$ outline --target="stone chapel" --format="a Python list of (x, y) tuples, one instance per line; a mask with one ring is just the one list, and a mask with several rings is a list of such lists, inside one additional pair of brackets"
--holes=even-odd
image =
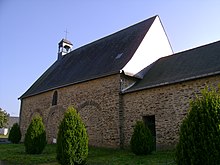
[(46, 129), (48, 143), (53, 143), (57, 136), (59, 122), (61, 121), (65, 111), (71, 104), (80, 114), (82, 119), (86, 126), (89, 138), (89, 144), (93, 146), (104, 147), (128, 147), (130, 141), (134, 126), (137, 120), (143, 120), (150, 129), (155, 139), (155, 144), (157, 149), (165, 149), (174, 147), (178, 139), (178, 133), (181, 122), (186, 114), (189, 107), (189, 101), (195, 97), (206, 85), (212, 85), (217, 86), (220, 81), (220, 42), (216, 42), (174, 54), (164, 29), (158, 15), (119, 31), (115, 33), (76, 49), (73, 48), (73, 43), (63, 38), (58, 45), (58, 56), (56, 60), (19, 99), (21, 100), (20, 117), (20, 126), (23, 137), (34, 115), (39, 114), (43, 119)]

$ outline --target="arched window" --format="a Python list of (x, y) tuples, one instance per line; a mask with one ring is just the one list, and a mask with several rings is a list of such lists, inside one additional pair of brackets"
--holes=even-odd
[(53, 95), (52, 103), (52, 107), (54, 105), (57, 105), (58, 94), (56, 90)]

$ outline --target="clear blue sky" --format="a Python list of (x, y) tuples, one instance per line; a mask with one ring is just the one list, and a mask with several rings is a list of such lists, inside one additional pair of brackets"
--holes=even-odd
[(20, 106), (20, 102), (18, 99), (34, 82), (57, 58), (57, 45), (60, 40), (66, 36), (64, 32), (67, 27), (69, 32), (67, 38), (73, 43), (74, 49), (112, 33), (134, 24), (155, 15), (159, 15), (175, 53), (177, 52), (219, 40), (220, 40), (220, 1), (216, 0), (207, 1), (203, 0), (186, 1), (164, 0), (108, 0), (80, 0), (82, 1), (74, 0), (0, 0), (0, 94), (0, 107), (8, 112), (12, 116), (19, 116)]

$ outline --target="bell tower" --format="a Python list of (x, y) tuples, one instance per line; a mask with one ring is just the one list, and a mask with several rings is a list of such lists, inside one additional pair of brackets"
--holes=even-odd
[(71, 42), (66, 39), (63, 39), (59, 42), (58, 47), (58, 60), (61, 59), (63, 59), (61, 58), (67, 54), (67, 53), (71, 52), (73, 45)]

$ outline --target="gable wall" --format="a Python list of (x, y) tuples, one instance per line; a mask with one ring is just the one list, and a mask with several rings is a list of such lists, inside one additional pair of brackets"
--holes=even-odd
[(20, 121), (23, 138), (27, 128), (33, 116), (37, 113), (43, 117), (43, 121), (47, 129), (48, 142), (51, 143), (54, 137), (56, 138), (57, 131), (57, 127), (62, 118), (65, 111), (69, 105), (74, 106), (79, 112), (83, 120), (86, 125), (89, 136), (90, 142), (89, 140), (90, 145), (106, 147), (118, 147), (120, 142), (119, 135), (119, 101), (120, 79), (120, 74), (116, 74), (118, 75), (114, 75), (77, 84), (70, 86), (57, 89), (58, 95), (58, 101), (56, 106), (52, 106), (52, 100), (54, 91), (51, 91), (34, 96), (22, 99), (21, 114), (20, 113), (21, 119)]
[(162, 25), (159, 17), (157, 16), (154, 21), (141, 43), (129, 62), (125, 65), (123, 69), (122, 69), (125, 73), (126, 74), (131, 76), (136, 74), (146, 67), (160, 58), (166, 56), (173, 54), (173, 52), (170, 44), (166, 34)]
[(205, 88), (206, 84), (211, 85), (217, 86), (220, 81), (220, 75), (216, 76), (206, 78), (183, 82), (165, 86), (143, 90), (131, 93), (127, 93), (123, 95), (123, 101), (124, 119), (123, 128), (125, 140), (124, 142), (125, 146), (129, 146), (130, 141), (134, 126), (137, 120), (142, 120), (143, 116), (155, 115), (156, 137), (157, 149), (166, 149), (174, 147), (178, 140), (178, 133), (180, 125), (184, 117), (187, 113), (189, 106), (189, 100), (195, 98), (195, 95), (200, 93), (200, 90)]

